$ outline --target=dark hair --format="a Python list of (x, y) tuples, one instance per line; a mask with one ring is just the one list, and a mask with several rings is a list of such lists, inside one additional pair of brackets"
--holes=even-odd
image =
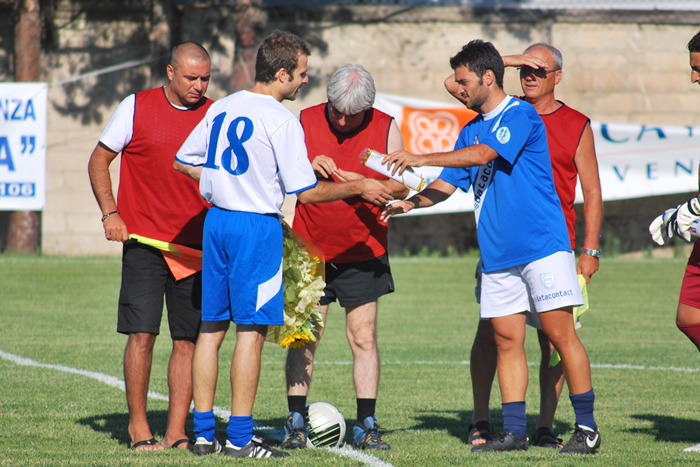
[(257, 53), (255, 69), (256, 73), (255, 82), (269, 83), (275, 79), (275, 75), (279, 70), (283, 68), (291, 75), (295, 70), (298, 64), (298, 58), (300, 54), (310, 55), (310, 49), (307, 43), (302, 39), (291, 33), (284, 31), (275, 30), (264, 39)]
[(503, 60), (501, 56), (492, 43), (483, 41), (479, 39), (475, 39), (466, 44), (457, 54), (450, 59), (450, 65), (454, 71), (460, 66), (466, 66), (481, 79), (487, 70), (492, 70), (495, 76), (497, 87), (503, 88), (504, 67)]
[(700, 32), (697, 32), (689, 42), (687, 46), (689, 51), (689, 52), (693, 53), (694, 52), (700, 52)]

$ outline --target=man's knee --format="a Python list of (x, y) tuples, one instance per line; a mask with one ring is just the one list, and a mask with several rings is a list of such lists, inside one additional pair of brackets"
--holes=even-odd
[(141, 352), (145, 351), (150, 352), (153, 348), (157, 337), (155, 334), (147, 333), (130, 333), (127, 342), (127, 349), (135, 350)]
[(369, 352), (377, 351), (377, 344), (376, 333), (369, 331), (371, 332), (358, 332), (348, 336), (349, 342), (354, 351)]
[(491, 353), (496, 351), (496, 347), (493, 328), (491, 324), (488, 320), (481, 320), (477, 329), (477, 333), (474, 339), (471, 351), (472, 353), (477, 355)]

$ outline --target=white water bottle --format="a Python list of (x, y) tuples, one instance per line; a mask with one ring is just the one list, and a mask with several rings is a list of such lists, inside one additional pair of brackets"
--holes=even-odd
[(393, 174), (383, 162), (385, 155), (377, 151), (366, 148), (359, 156), (365, 166), (377, 172), (401, 183), (408, 188), (412, 190), (419, 191), (423, 189), (425, 185), (425, 180), (422, 175), (419, 174), (410, 169), (404, 170), (402, 174), (397, 173)]

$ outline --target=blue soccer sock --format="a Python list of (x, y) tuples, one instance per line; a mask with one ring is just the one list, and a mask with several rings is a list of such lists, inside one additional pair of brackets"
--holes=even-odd
[(215, 433), (215, 418), (213, 410), (206, 412), (198, 412), (193, 409), (194, 429), (195, 438), (201, 437), (206, 439), (208, 443), (213, 441)]
[(505, 403), (502, 404), (502, 410), (504, 429), (510, 431), (510, 433), (519, 438), (523, 438), (526, 433), (526, 406), (525, 401)]
[(592, 388), (590, 391), (579, 394), (568, 394), (573, 407), (576, 419), (576, 424), (580, 426), (587, 427), (593, 430), (597, 429), (593, 414), (594, 410), (595, 395)]
[(227, 431), (227, 438), (235, 447), (244, 447), (250, 442), (253, 437), (253, 430), (254, 424), (252, 415), (248, 416), (230, 416)]

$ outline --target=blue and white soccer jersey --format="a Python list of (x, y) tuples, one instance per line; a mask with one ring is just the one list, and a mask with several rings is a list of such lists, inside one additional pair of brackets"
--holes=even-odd
[(497, 108), (487, 114), (479, 115), (463, 128), (455, 146), (455, 150), (477, 144), (486, 144), (500, 155), (487, 166), (466, 168), (445, 168), (439, 177), (454, 186), (467, 191), (473, 186), (475, 193), (475, 212), (477, 216), (477, 235), (482, 257), (484, 272), (491, 272), (525, 264), (541, 259), (559, 251), (571, 251), (565, 219), (555, 190), (548, 150), (545, 127), (535, 109), (528, 103), (508, 96)]
[(206, 116), (193, 131), (176, 155), (176, 159), (183, 164), (203, 167), (200, 182), (200, 192), (207, 201), (222, 209), (283, 216), (281, 210), (285, 192), (290, 195), (316, 186), (317, 180), (307, 156), (303, 130), (297, 118), (272, 96), (240, 91), (218, 101), (211, 106)]
[(240, 91), (214, 103), (203, 120), (193, 131), (175, 157), (179, 162), (201, 167), (200, 194), (214, 205), (206, 216), (203, 245), (203, 288), (202, 321), (232, 320), (237, 324), (283, 325), (282, 253), (283, 242), (280, 218), (285, 193), (295, 193), (314, 187), (317, 180), (307, 156), (303, 130), (295, 116), (273, 97), (244, 91)]
[(474, 191), (478, 241), (482, 256), (481, 299), (481, 318), (493, 318), (528, 311), (542, 312), (581, 304), (582, 300), (564, 216), (555, 190), (544, 125), (534, 108), (526, 102), (508, 96), (494, 111), (478, 116), (463, 128), (454, 149), (485, 143), (500, 155), (486, 166), (461, 169), (445, 168), (439, 178), (467, 192), (471, 186)]

